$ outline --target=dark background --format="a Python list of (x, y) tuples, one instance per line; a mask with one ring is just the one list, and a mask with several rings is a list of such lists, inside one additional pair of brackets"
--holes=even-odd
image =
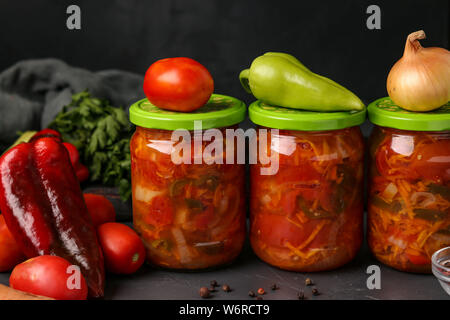
[[(327, 76), (349, 88), (357, 94), (367, 103), (376, 98), (386, 95), (385, 82), (390, 67), (401, 57), (406, 37), (409, 33), (423, 28), (429, 38), (421, 43), (425, 46), (438, 46), (448, 48), (448, 33), (449, 1), (313, 1), (233, 0), (149, 0), (70, 1), (62, 0), (0, 0), (0, 71), (22, 59), (52, 57), (60, 58), (72, 65), (93, 70), (112, 69), (122, 69), (143, 74), (151, 63), (160, 58), (179, 56), (189, 56), (201, 62), (210, 70), (215, 80), (216, 92), (232, 95), (249, 102), (253, 99), (241, 89), (238, 79), (239, 72), (248, 66), (255, 57), (267, 51), (281, 51), (293, 54), (315, 72)], [(66, 7), (71, 4), (78, 4), (81, 8), (82, 30), (68, 30), (66, 26)], [(381, 30), (368, 30), (366, 26), (366, 9), (371, 3), (381, 6)]]
[[(248, 66), (255, 57), (267, 51), (284, 51), (294, 55), (313, 71), (331, 78), (352, 90), (367, 103), (386, 94), (385, 81), (390, 68), (402, 56), (406, 35), (423, 28), (429, 38), (421, 43), (425, 46), (437, 46), (448, 48), (448, 33), (449, 1), (374, 1), (351, 1), (213, 0), (95, 0), (86, 1), (48, 0), (0, 0), (0, 71), (23, 59), (57, 57), (72, 65), (96, 71), (106, 69), (121, 69), (143, 74), (152, 62), (165, 57), (188, 56), (198, 60), (210, 70), (215, 80), (216, 92), (235, 96), (249, 103), (254, 99), (241, 88), (238, 79), (239, 72)], [(234, 266), (211, 273), (178, 274), (159, 270), (143, 269), (131, 277), (109, 277), (107, 285), (107, 298), (126, 299), (184, 299), (198, 296), (197, 289), (215, 278), (219, 281), (228, 281), (234, 291), (216, 298), (246, 299), (248, 288), (269, 287), (274, 280), (280, 281), (281, 290), (269, 294), (268, 298), (292, 299), (306, 275), (277, 270), (259, 262), (248, 247)], [(314, 282), (318, 283), (321, 296), (312, 299), (446, 299), (437, 281), (426, 275), (412, 276), (383, 266), (383, 290), (368, 290), (366, 286), (366, 266), (377, 263), (365, 245), (355, 260), (347, 266), (331, 273), (327, 272), (314, 275)], [(82, 12), (82, 29), (71, 31), (66, 28), (66, 7), (71, 4), (79, 4)], [(371, 3), (381, 6), (381, 30), (368, 30), (366, 26), (366, 9)], [(0, 283), (8, 284), (8, 274), (0, 274)], [(366, 136), (370, 129), (366, 122), (362, 129)]]

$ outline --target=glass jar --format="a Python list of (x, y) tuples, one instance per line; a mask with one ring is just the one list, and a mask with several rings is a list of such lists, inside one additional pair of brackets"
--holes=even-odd
[(431, 256), (439, 249), (450, 245), (450, 106), (448, 105), (432, 112), (416, 113), (400, 109), (388, 98), (382, 98), (372, 103), (368, 109), (370, 120), (376, 125), (370, 137), (370, 169), (368, 215), (368, 242), (372, 252), (379, 261), (401, 271), (424, 273), (431, 273)]
[[(244, 164), (226, 164), (226, 144), (225, 129), (232, 128), (245, 118), (245, 105), (238, 100), (230, 97), (214, 94), (207, 105), (191, 113), (180, 113), (158, 109), (145, 99), (138, 102), (130, 108), (130, 121), (138, 126), (130, 142), (131, 149), (133, 220), (135, 228), (140, 235), (147, 249), (147, 259), (150, 264), (167, 268), (192, 270), (209, 268), (229, 263), (237, 257), (244, 243), (246, 227), (245, 221)], [(171, 136), (179, 127), (189, 134), (186, 152), (191, 152), (182, 163), (171, 160), (178, 141)], [(216, 150), (212, 157), (223, 161), (207, 161), (205, 150), (211, 142), (206, 139), (199, 140), (208, 129), (219, 128), (214, 142), (223, 146), (222, 152)], [(194, 131), (198, 122), (201, 121), (202, 129)]]
[[(265, 146), (272, 162), (270, 166), (277, 169), (269, 175), (263, 175), (261, 169), (270, 165), (263, 165), (259, 162), (251, 166), (251, 186), (250, 237), (252, 248), (259, 258), (272, 265), (283, 269), (304, 272), (311, 272), (329, 270), (343, 265), (353, 259), (361, 246), (363, 235), (363, 162), (364, 144), (362, 135), (358, 125), (365, 121), (365, 110), (360, 112), (344, 112), (326, 113), (310, 112), (273, 107), (257, 101), (250, 106), (249, 111), (250, 119), (258, 125), (258, 139), (264, 139), (261, 129), (268, 129), (267, 143), (262, 143), (258, 140), (258, 146)], [(270, 129), (277, 128), (278, 132)]]

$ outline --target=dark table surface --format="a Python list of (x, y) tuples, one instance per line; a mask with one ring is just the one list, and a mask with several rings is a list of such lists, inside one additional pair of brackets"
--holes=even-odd
[[(255, 291), (261, 287), (265, 289), (264, 299), (297, 299), (297, 292), (303, 290), (306, 297), (311, 300), (336, 299), (450, 299), (433, 275), (413, 274), (400, 272), (382, 265), (372, 257), (365, 244), (356, 258), (350, 263), (343, 267), (333, 271), (307, 274), (284, 271), (267, 265), (257, 258), (247, 242), (241, 254), (234, 263), (216, 270), (190, 273), (158, 270), (145, 265), (134, 275), (123, 276), (107, 275), (105, 299), (160, 299), (169, 300), (200, 299), (198, 292), (200, 287), (209, 285), (211, 280), (215, 280), (220, 284), (228, 284), (233, 291), (226, 293), (220, 289), (212, 295), (212, 299), (230, 299), (247, 300), (251, 299), (248, 295), (249, 290)], [(381, 289), (368, 290), (366, 283), (369, 276), (366, 272), (369, 265), (378, 265), (381, 269)], [(308, 277), (312, 279), (320, 293), (319, 297), (311, 295), (311, 287), (305, 287), (305, 281)], [(0, 273), (0, 283), (8, 284), (9, 273)], [(273, 291), (269, 288), (274, 282), (279, 286), (278, 290)]]

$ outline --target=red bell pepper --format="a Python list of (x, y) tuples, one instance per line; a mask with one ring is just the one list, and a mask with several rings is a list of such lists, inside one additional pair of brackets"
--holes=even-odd
[[(89, 175), (89, 169), (81, 163), (79, 153), (77, 149), (72, 143), (64, 142), (63, 144), (69, 154), (71, 163), (75, 170), (76, 175), (80, 183), (88, 179)], [(61, 135), (58, 131), (51, 129), (47, 128), (37, 132), (31, 138), (29, 142), (32, 142), (36, 140), (44, 137), (48, 137), (56, 139), (62, 143), (62, 139)]]
[(8, 150), (0, 159), (0, 209), (4, 216), (7, 226), (24, 253), (30, 258), (39, 255), (56, 255), (64, 258), (74, 265), (78, 265), (88, 284), (90, 297), (102, 297), (104, 290), (104, 265), (103, 256), (96, 236), (96, 232), (84, 201), (83, 196), (67, 151), (61, 142), (53, 137), (34, 138), (32, 142), (22, 143)]
[(61, 134), (57, 131), (52, 129), (48, 129), (48, 128), (39, 131), (32, 136), (29, 142), (32, 142), (38, 139), (45, 137), (50, 137), (58, 139), (60, 141), (62, 141)]

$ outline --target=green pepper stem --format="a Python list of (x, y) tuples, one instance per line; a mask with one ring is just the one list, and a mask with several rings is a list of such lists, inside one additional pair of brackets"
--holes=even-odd
[(250, 88), (249, 81), (249, 69), (246, 69), (240, 72), (239, 78), (240, 82), (243, 87), (248, 93), (252, 94), (252, 92)]

